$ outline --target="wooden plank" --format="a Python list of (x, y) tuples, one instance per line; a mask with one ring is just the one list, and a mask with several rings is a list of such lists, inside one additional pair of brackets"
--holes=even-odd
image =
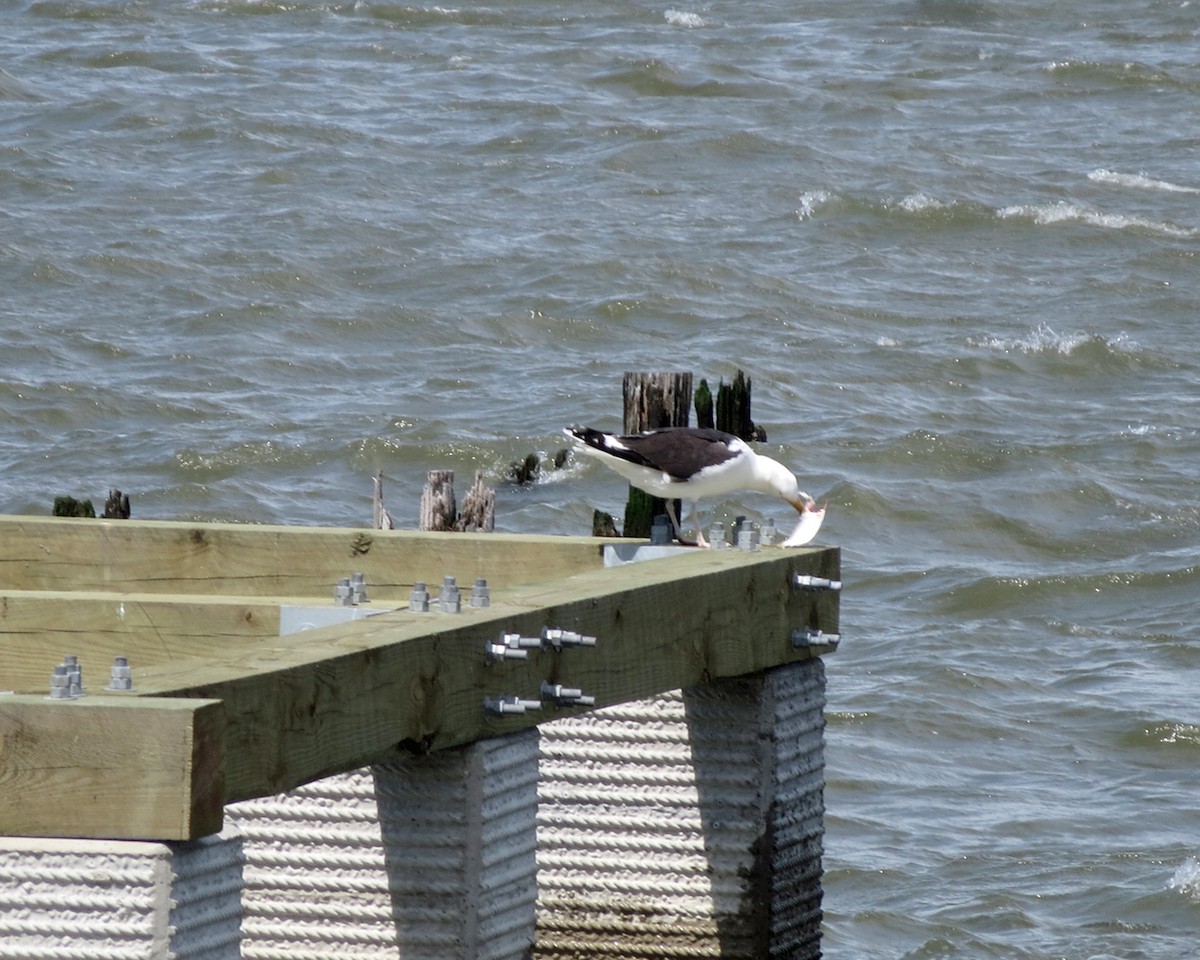
[[(583, 574), (556, 583), (517, 587), (493, 593), (492, 607), (455, 615), (396, 612), (345, 625), (249, 645), (235, 655), (166, 664), (138, 673), (141, 694), (221, 699), (226, 709), (226, 800), (231, 801), (273, 794), (307, 781), (382, 759), (398, 749), (436, 750), (468, 743), (572, 711), (562, 708), (502, 718), (483, 711), (484, 697), (507, 693), (537, 699), (542, 680), (580, 688), (602, 706), (722, 677), (751, 673), (812, 655), (791, 645), (791, 630), (806, 626), (837, 633), (837, 594), (793, 590), (790, 577), (797, 571), (836, 579), (840, 575), (837, 549), (772, 550), (750, 554), (737, 551), (697, 551), (682, 557)], [(538, 636), (543, 626), (558, 626), (598, 637), (595, 648), (533, 651), (528, 659), (487, 663), (483, 646), (503, 630)]]
[(47, 694), (49, 675), (67, 653), (82, 657), (86, 682), (93, 691), (106, 684), (114, 656), (123, 655), (138, 669), (154, 664), (233, 650), (248, 640), (279, 636), (281, 604), (330, 605), (330, 598), (274, 598), (46, 591), (33, 590), (0, 592), (0, 690)]
[(581, 537), (437, 533), (341, 528), (125, 520), (113, 521), (11, 516), (0, 516), (0, 587), (17, 590), (102, 591), (146, 593), (198, 593), (249, 596), (331, 596), (336, 581), (357, 571), (366, 574), (370, 597), (406, 602), (414, 580), (438, 583), (447, 573), (469, 585), (479, 575), (496, 587), (566, 576), (600, 566), (604, 540)]
[(60, 836), (174, 840), (194, 839), (220, 830), (223, 818), (222, 752), (224, 712), (220, 702), (198, 699), (183, 700), (92, 697), (57, 703), (40, 697), (0, 696), (0, 836)]

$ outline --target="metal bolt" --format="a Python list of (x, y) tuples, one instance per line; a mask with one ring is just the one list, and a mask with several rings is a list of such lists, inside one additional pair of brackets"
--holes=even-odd
[(842, 590), (842, 581), (805, 574), (795, 574), (793, 581), (796, 588), (801, 589), (818, 590), (827, 589), (836, 592)]
[(425, 582), (415, 582), (411, 592), (409, 608), (416, 612), (428, 612), (430, 599)]
[(797, 630), (793, 630), (792, 637), (792, 647), (826, 648), (836, 650), (840, 640), (840, 634), (832, 633), (825, 633), (818, 629), (807, 627)]
[(542, 646), (550, 646), (558, 650), (568, 646), (596, 646), (597, 638), (593, 636), (586, 636), (579, 633), (558, 628), (543, 627), (541, 634)]
[(469, 604), (473, 607), (486, 607), (490, 606), (490, 593), (486, 579), (480, 577), (475, 580), (473, 585)]
[(514, 695), (503, 695), (493, 698), (485, 698), (483, 707), (486, 711), (500, 715), (507, 714), (523, 714), (531, 710), (540, 710), (542, 706), (541, 700), (534, 700), (522, 699)]
[(595, 704), (594, 696), (584, 695), (580, 688), (571, 688), (558, 684), (553, 684), (544, 680), (541, 685), (541, 695), (543, 700), (550, 700), (561, 705), (571, 705), (590, 706)]
[(668, 519), (665, 515), (659, 514), (654, 517), (650, 533), (650, 543), (657, 545), (665, 545), (671, 543), (672, 535), (671, 527)]
[(63, 699), (70, 699), (70, 677), (68, 667), (64, 662), (56, 665), (50, 679), (50, 691), (48, 699), (56, 700)]
[(748, 526), (744, 526), (738, 529), (737, 538), (737, 546), (739, 550), (748, 551), (753, 551), (758, 549), (758, 533)]
[(527, 637), (515, 632), (506, 632), (502, 631), (500, 635), (500, 642), (511, 648), (532, 649), (536, 649), (542, 646), (542, 637)]
[(776, 528), (774, 518), (769, 518), (762, 523), (760, 530), (760, 542), (764, 545), (773, 545), (776, 538)]
[(366, 583), (365, 574), (361, 572), (356, 572), (351, 574), (350, 581), (352, 592), (352, 598), (354, 604), (364, 603), (368, 601), (366, 589)]
[(724, 549), (728, 547), (727, 534), (724, 524), (719, 522), (714, 522), (710, 528), (709, 537), (710, 544), (713, 549)]
[(461, 613), (461, 595), (454, 576), (445, 575), (439, 595), (439, 601), (442, 612), (451, 613)]
[(488, 661), (511, 659), (528, 659), (529, 650), (542, 646), (540, 638), (523, 637), (518, 633), (501, 631), (497, 641), (489, 642), (485, 645), (485, 653)]
[(489, 662), (496, 660), (515, 659), (528, 659), (529, 648), (540, 646), (540, 638), (525, 638), (516, 633), (502, 631), (497, 641), (485, 644), (485, 653)]
[(110, 681), (106, 689), (114, 691), (123, 690), (132, 690), (132, 671), (125, 656), (116, 656), (111, 671)]
[(77, 656), (73, 655), (65, 655), (63, 662), (67, 668), (69, 681), (68, 689), (70, 698), (77, 698), (83, 696), (82, 672), (82, 668)]
[(497, 660), (516, 659), (528, 659), (528, 650), (509, 647), (503, 643), (497, 643), (488, 641), (485, 645), (485, 655), (488, 662), (492, 662)]
[(353, 592), (351, 587), (349, 578), (341, 578), (335, 586), (334, 595), (334, 603), (338, 606), (348, 607), (353, 605)]

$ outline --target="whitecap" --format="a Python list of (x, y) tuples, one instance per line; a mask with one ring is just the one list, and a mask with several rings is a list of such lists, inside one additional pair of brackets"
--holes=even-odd
[(665, 12), (664, 17), (669, 24), (691, 28), (701, 27), (705, 25), (703, 20), (698, 14), (670, 9)]
[(814, 214), (817, 208), (825, 203), (829, 200), (829, 194), (824, 191), (816, 191), (814, 192), (807, 192), (801, 195), (797, 213), (798, 218), (802, 221), (810, 219)]
[(1136, 174), (1125, 174), (1101, 168), (1088, 173), (1088, 179), (1094, 182), (1104, 183), (1133, 188), (1156, 190), (1170, 192), (1193, 193), (1200, 193), (1200, 188), (1190, 187), (1152, 178), (1143, 172)]
[(969, 342), (974, 346), (979, 346), (1002, 352), (1016, 352), (1028, 354), (1039, 354), (1056, 353), (1060, 355), (1070, 355), (1080, 347), (1090, 343), (1101, 342), (1112, 352), (1137, 352), (1139, 345), (1123, 333), (1111, 338), (1104, 338), (1086, 331), (1059, 332), (1045, 324), (1040, 325), (1020, 338), (972, 338)]
[(1200, 864), (1195, 857), (1189, 857), (1176, 870), (1169, 884), (1170, 888), (1179, 892), (1196, 902), (1200, 902)]
[(909, 213), (917, 213), (927, 210), (936, 210), (946, 208), (946, 204), (922, 193), (917, 193), (903, 197), (896, 205), (902, 210)]
[(1001, 219), (1026, 218), (1039, 225), (1050, 225), (1063, 222), (1073, 221), (1108, 229), (1142, 229), (1168, 236), (1188, 238), (1200, 235), (1200, 230), (1180, 226), (1169, 222), (1125, 215), (1101, 212), (1064, 201), (1047, 204), (1025, 204), (1008, 206), (996, 211)]

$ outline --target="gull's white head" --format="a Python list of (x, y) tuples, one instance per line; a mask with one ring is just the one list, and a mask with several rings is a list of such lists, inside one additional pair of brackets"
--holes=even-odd
[(796, 476), (781, 463), (763, 455), (756, 457), (755, 471), (762, 483), (762, 490), (775, 494), (787, 502), (802, 515), (806, 509), (816, 509), (815, 501), (809, 494), (799, 488)]

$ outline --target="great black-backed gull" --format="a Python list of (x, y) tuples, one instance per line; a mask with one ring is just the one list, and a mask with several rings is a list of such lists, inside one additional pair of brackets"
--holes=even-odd
[[(755, 490), (780, 496), (800, 514), (800, 523), (784, 546), (798, 546), (812, 539), (824, 515), (824, 508), (818, 508), (813, 498), (799, 488), (796, 476), (777, 460), (755, 453), (741, 438), (715, 429), (670, 427), (623, 436), (582, 426), (571, 426), (564, 429), (582, 451), (596, 457), (636, 487), (656, 497), (664, 498), (675, 534), (681, 544), (708, 547), (699, 524), (697, 501), (701, 498), (726, 494), (738, 490)], [(691, 501), (697, 538), (690, 541), (683, 536), (673, 502), (677, 498)]]

